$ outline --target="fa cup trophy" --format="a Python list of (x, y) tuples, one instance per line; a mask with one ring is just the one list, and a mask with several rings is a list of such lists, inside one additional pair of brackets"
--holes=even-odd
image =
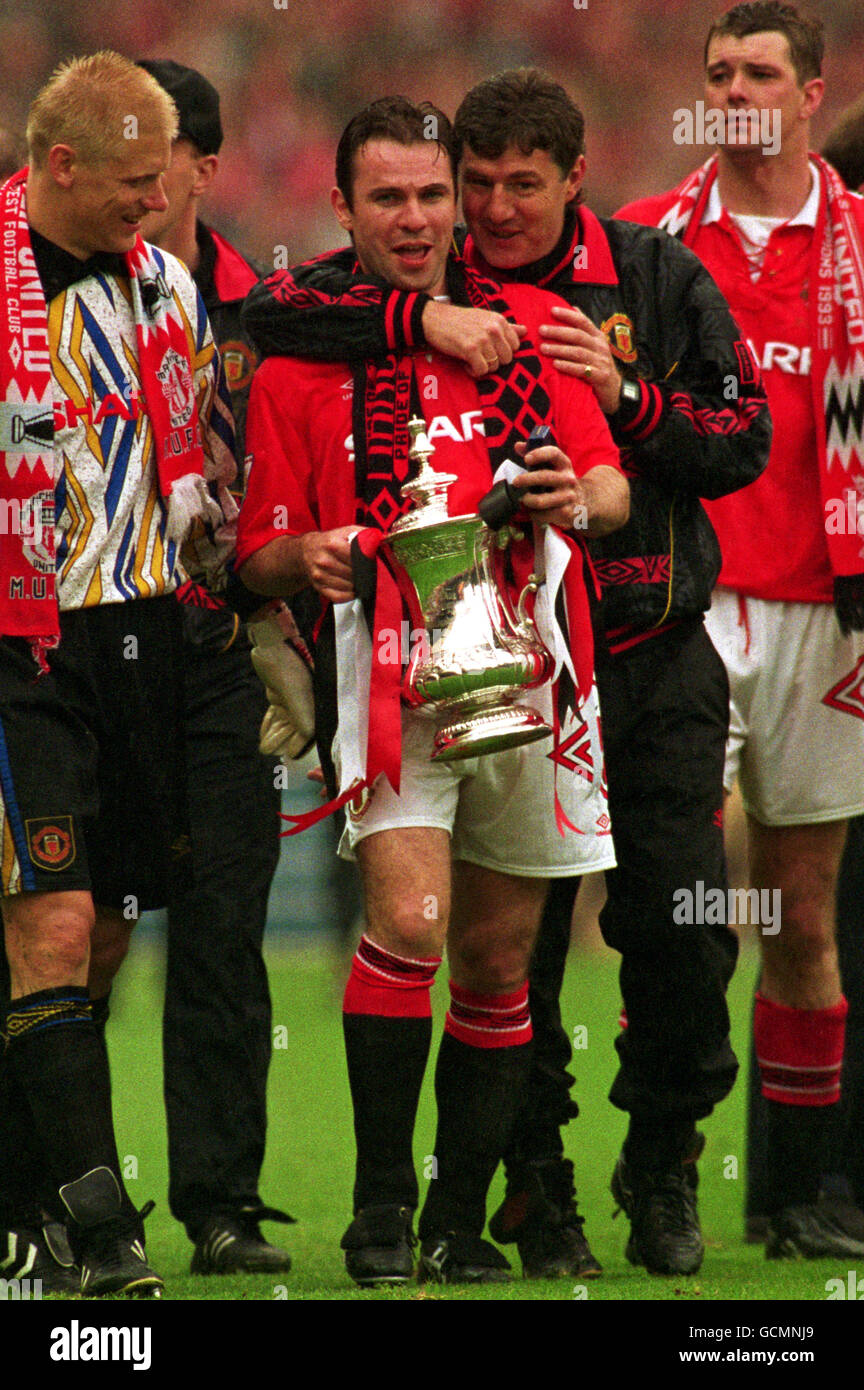
[(387, 541), (391, 555), (414, 587), (426, 634), (413, 646), (403, 683), (404, 702), (441, 720), (434, 742), (433, 760), (451, 761), (498, 751), (552, 735), (552, 729), (535, 709), (517, 702), (525, 691), (542, 685), (552, 674), (554, 663), (527, 612), (526, 601), (540, 584), (533, 573), (515, 603), (494, 578), (493, 551), (510, 543), (510, 532), (493, 532), (477, 515), (447, 516), (447, 490), (457, 478), (431, 469), (428, 458), (434, 451), (421, 418), (408, 422), (412, 440), (409, 458), (419, 463), (419, 472), (401, 489), (416, 505), (392, 527)]

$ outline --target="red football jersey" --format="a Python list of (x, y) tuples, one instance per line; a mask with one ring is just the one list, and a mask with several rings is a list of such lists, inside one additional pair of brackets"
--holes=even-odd
[[(277, 538), (350, 525), (357, 519), (352, 428), (353, 382), (346, 364), (327, 364), (272, 356), (259, 367), (252, 384), (247, 424), (247, 445), (251, 458), (248, 484), (238, 523), (237, 564), (241, 565), (257, 550)], [(429, 438), (436, 449), (430, 461), (434, 470), (457, 475), (447, 495), (449, 515), (474, 514), (493, 477), (483, 432), (483, 416), (478, 387), (460, 362), (428, 351), (414, 352), (414, 367)], [(541, 358), (543, 383), (551, 401), (554, 435), (580, 477), (597, 465), (619, 467), (618, 452), (592, 390), (581, 380), (559, 373)], [(538, 325), (552, 320), (550, 306), (564, 302), (534, 287), (508, 286), (506, 294), (518, 322), (525, 323), (535, 343)]]
[(751, 282), (749, 265), (736, 230), (725, 215), (722, 221), (701, 227), (692, 246), (714, 276), (761, 370), (774, 426), (768, 469), (754, 482), (738, 492), (704, 504), (720, 541), (723, 559), (719, 583), (747, 595), (770, 600), (831, 602), (834, 594), (819, 476), (815, 415), (811, 391), (808, 301), (809, 260), (814, 229), (804, 226), (780, 227), (770, 236), (760, 279)]
[[(809, 271), (814, 228), (805, 225), (779, 226), (770, 235), (759, 279), (753, 281), (739, 233), (724, 209), (721, 220), (699, 227), (691, 244), (719, 286), (761, 370), (774, 426), (769, 466), (757, 480), (741, 490), (704, 504), (720, 541), (723, 560), (719, 584), (750, 596), (772, 600), (831, 602), (834, 593), (820, 484), (816, 424), (810, 376)], [(655, 226), (677, 199), (673, 191), (624, 206), (616, 217)]]

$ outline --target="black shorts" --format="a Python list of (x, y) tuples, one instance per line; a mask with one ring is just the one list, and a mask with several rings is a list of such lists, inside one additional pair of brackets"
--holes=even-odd
[(62, 612), (60, 647), (48, 653), (50, 671), (40, 677), (26, 639), (0, 638), (0, 893), (90, 890), (97, 904), (124, 910), (130, 918), (139, 911), (163, 906), (188, 854), (182, 768), (182, 612), (174, 595)]

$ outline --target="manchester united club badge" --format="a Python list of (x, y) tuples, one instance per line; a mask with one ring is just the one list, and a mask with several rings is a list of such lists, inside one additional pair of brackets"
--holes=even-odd
[(222, 342), (220, 350), (229, 387), (232, 392), (242, 390), (249, 386), (257, 364), (257, 357), (251, 348), (239, 339)]
[(630, 363), (635, 362), (637, 358), (637, 353), (633, 339), (634, 326), (630, 318), (622, 312), (617, 312), (607, 319), (601, 324), (601, 330), (608, 338), (613, 355), (622, 361)]
[(71, 815), (29, 819), (25, 821), (28, 850), (31, 860), (36, 867), (50, 871), (58, 872), (68, 867), (74, 862), (76, 855), (74, 832)]

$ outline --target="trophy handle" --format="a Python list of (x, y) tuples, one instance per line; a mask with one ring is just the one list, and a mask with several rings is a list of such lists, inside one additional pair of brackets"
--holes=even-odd
[[(515, 634), (519, 622), (509, 610), (509, 600), (506, 594), (499, 591), (493, 572), (491, 561), (491, 547), (498, 542), (498, 535), (483, 524), (475, 533), (474, 544), (474, 556), (475, 568), (481, 579), (480, 590), (490, 623), (497, 638), (506, 647), (511, 636)], [(502, 624), (502, 616), (508, 625)]]
[(541, 582), (536, 575), (532, 573), (519, 597), (517, 605), (517, 612), (519, 621), (518, 628), (520, 635), (530, 640), (534, 639), (539, 640), (539, 634), (532, 615), (527, 612), (527, 599), (529, 594), (536, 594), (540, 586)]
[[(527, 609), (528, 595), (536, 593), (541, 583), (533, 572), (518, 598), (515, 609), (507, 591), (497, 585), (491, 566), (491, 547), (496, 544), (502, 533), (492, 531), (484, 525), (475, 536), (475, 565), (483, 580), (482, 590), (488, 613), (494, 629), (503, 643), (513, 637), (533, 645), (541, 640), (533, 620)], [(488, 595), (494, 595), (497, 601), (490, 600)], [(501, 620), (503, 615), (505, 625)]]

